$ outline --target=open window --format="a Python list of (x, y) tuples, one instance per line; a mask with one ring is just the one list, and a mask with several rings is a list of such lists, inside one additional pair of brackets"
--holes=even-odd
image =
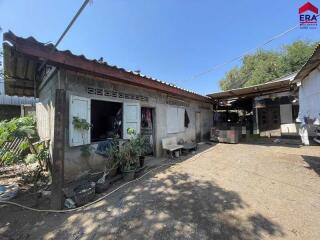
[(91, 133), (91, 142), (95, 142), (100, 141), (117, 136), (121, 138), (122, 136), (122, 103), (105, 101), (97, 100), (91, 100), (91, 122), (92, 126)]
[[(135, 129), (137, 134), (140, 134), (141, 116), (141, 111), (140, 104), (136, 102), (128, 103), (123, 103), (98, 100), (92, 100), (88, 98), (75, 96), (71, 95), (70, 98), (69, 131), (69, 142), (70, 146), (78, 146), (105, 140), (116, 136), (120, 138), (127, 139), (130, 137), (127, 133), (127, 129), (131, 128)], [(76, 129), (73, 124), (73, 120), (75, 117), (86, 120), (92, 126), (88, 131)]]

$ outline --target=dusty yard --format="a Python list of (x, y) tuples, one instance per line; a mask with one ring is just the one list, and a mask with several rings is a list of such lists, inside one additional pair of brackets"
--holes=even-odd
[(219, 144), (210, 146), (202, 146), (201, 151), (176, 165), (171, 167), (166, 167), (125, 188), (108, 198), (80, 212), (60, 214), (35, 213), (10, 206), (10, 214), (4, 215), (4, 206), (0, 206), (0, 239), (246, 239), (320, 239), (320, 147), (300, 147), (295, 145), (249, 144), (240, 144), (234, 145)]

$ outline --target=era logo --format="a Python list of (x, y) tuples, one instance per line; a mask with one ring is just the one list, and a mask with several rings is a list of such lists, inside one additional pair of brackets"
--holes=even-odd
[(313, 5), (309, 2), (308, 2), (299, 8), (300, 22), (300, 28), (303, 29), (316, 29), (317, 26), (318, 8)]

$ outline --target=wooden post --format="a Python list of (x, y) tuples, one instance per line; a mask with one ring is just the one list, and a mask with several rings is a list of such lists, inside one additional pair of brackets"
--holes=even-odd
[(65, 134), (65, 117), (66, 97), (66, 93), (64, 89), (56, 89), (55, 100), (55, 106), (54, 129), (53, 149), (52, 158), (53, 162), (52, 167), (52, 180), (51, 203), (51, 209), (62, 209), (64, 204), (63, 200), (63, 190), (62, 192), (64, 181), (64, 156)]

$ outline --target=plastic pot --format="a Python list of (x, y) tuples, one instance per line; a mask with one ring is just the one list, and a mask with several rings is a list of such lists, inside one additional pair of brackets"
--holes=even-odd
[(145, 162), (145, 156), (140, 156), (139, 159), (140, 168), (142, 168), (144, 166)]

